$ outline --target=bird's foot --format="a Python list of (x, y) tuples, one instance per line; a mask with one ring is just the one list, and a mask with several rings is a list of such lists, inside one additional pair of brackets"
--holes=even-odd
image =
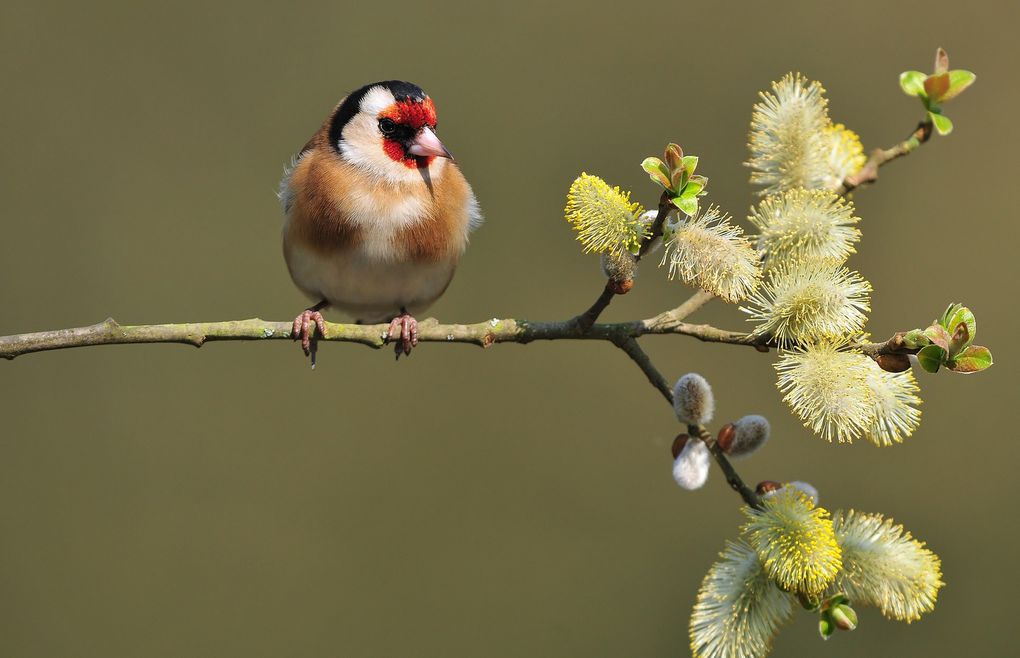
[(396, 358), (399, 358), (401, 354), (410, 355), (412, 348), (418, 344), (418, 324), (416, 319), (404, 310), (401, 314), (396, 317), (391, 321), (389, 329), (387, 333), (387, 342), (395, 341), (395, 350)]
[(319, 337), (324, 337), (326, 333), (325, 321), (318, 307), (311, 307), (300, 314), (294, 319), (291, 336), (296, 340), (300, 339), (305, 356), (309, 356), (314, 370), (316, 361), (317, 341), (313, 340), (317, 328)]

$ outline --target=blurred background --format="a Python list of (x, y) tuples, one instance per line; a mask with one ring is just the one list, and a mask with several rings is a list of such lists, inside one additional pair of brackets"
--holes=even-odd
[[(827, 445), (794, 420), (774, 387), (774, 355), (680, 337), (649, 337), (641, 341), (670, 380), (692, 370), (708, 376), (718, 395), (718, 422), (760, 412), (774, 423), (770, 447), (737, 467), (748, 481), (806, 479), (821, 489), (823, 506), (881, 512), (904, 524), (942, 557), (946, 583), (935, 612), (909, 627), (864, 609), (859, 630), (826, 643), (826, 655), (1004, 655), (1011, 647), (1017, 585), (1014, 463), (1020, 454), (1007, 401), (1015, 399), (1017, 238), (1014, 197), (1017, 3), (923, 2), (795, 3), (481, 3), (59, 3), (6, 0), (0, 9), (0, 334), (86, 325), (112, 316), (123, 324), (292, 317), (307, 304), (287, 276), (279, 245), (281, 217), (274, 191), (284, 166), (344, 93), (369, 81), (398, 77), (418, 83), (436, 99), (443, 140), (457, 156), (487, 215), (452, 285), (430, 314), (458, 323), (497, 317), (564, 319), (588, 307), (603, 286), (596, 257), (583, 255), (561, 214), (568, 185), (584, 169), (654, 205), (657, 193), (637, 164), (672, 140), (702, 158), (699, 172), (711, 176), (710, 199), (742, 220), (754, 199), (745, 166), (747, 129), (756, 93), (791, 69), (824, 82), (833, 118), (857, 130), (867, 148), (891, 145), (914, 129), (922, 108), (896, 84), (903, 69), (930, 70), (936, 46), (947, 48), (953, 67), (976, 71), (978, 83), (946, 108), (957, 130), (882, 170), (880, 182), (855, 196), (864, 237), (852, 264), (876, 286), (869, 329), (878, 337), (929, 323), (952, 300), (970, 305), (998, 365), (978, 376), (918, 374), (925, 400), (923, 425), (904, 445)], [(671, 480), (669, 446), (679, 428), (671, 411), (626, 356), (608, 344), (564, 342), (480, 348), (426, 344), (406, 360), (354, 345), (324, 344), (313, 373), (294, 344), (275, 342), (101, 347), (30, 355), (0, 365), (0, 656), (688, 656), (687, 622), (700, 580), (741, 521), (739, 501), (715, 470), (704, 490), (684, 493)], [(607, 309), (609, 321), (647, 317), (684, 301), (690, 292), (648, 262), (634, 291)], [(801, 614), (778, 636), (774, 656), (814, 655), (823, 650), (811, 615)], [(692, 319), (737, 329), (748, 326), (737, 308), (715, 301)]]

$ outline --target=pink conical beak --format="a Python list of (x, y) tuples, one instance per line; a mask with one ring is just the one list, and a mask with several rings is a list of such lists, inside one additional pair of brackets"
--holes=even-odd
[(431, 128), (425, 126), (418, 134), (415, 139), (408, 148), (408, 153), (417, 156), (423, 157), (432, 156), (448, 158), (452, 159), (453, 157), (439, 139)]

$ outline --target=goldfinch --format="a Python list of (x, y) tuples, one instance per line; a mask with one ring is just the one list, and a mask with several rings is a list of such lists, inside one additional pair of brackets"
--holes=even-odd
[(436, 135), (436, 113), (433, 101), (419, 86), (403, 81), (383, 81), (363, 86), (343, 98), (285, 171), (279, 194), (285, 217), (282, 235), (284, 256), (292, 281), (316, 303), (294, 318), (294, 335), (314, 364), (314, 331), (324, 334), (323, 308), (336, 307), (360, 323), (391, 322), (386, 340), (394, 340), (398, 358), (417, 344), (417, 324), (414, 315), (423, 311), (443, 294), (468, 243), (469, 233), (483, 221), (475, 195), (451, 155)]

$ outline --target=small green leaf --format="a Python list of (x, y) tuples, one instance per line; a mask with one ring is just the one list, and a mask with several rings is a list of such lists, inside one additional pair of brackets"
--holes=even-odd
[(952, 371), (965, 374), (969, 374), (981, 371), (990, 367), (993, 363), (992, 355), (989, 349), (985, 347), (972, 345), (966, 349), (954, 359), (950, 367)]
[(950, 78), (948, 72), (932, 75), (927, 77), (924, 82), (924, 87), (926, 94), (932, 102), (937, 103), (941, 101), (945, 93), (949, 90), (950, 84)]
[(837, 627), (842, 630), (849, 631), (855, 630), (858, 624), (858, 617), (853, 608), (845, 604), (838, 604), (832, 608), (831, 613), (832, 618)]
[(824, 611), (837, 605), (849, 603), (849, 599), (844, 593), (839, 593), (827, 599), (821, 603), (821, 607)]
[(950, 84), (948, 91), (943, 95), (942, 100), (947, 101), (957, 96), (974, 82), (976, 78), (975, 74), (966, 70), (954, 70), (949, 72)]
[(951, 120), (943, 114), (930, 111), (929, 110), (928, 115), (938, 133), (943, 136), (950, 134), (954, 128)]
[(936, 345), (947, 351), (949, 350), (949, 344), (951, 337), (947, 330), (941, 324), (933, 324), (924, 331), (925, 336), (935, 345)]
[(940, 324), (948, 330), (950, 326), (950, 321), (959, 309), (963, 308), (962, 304), (956, 303), (950, 303), (940, 318), (934, 322)]
[(649, 175), (652, 181), (662, 186), (666, 189), (671, 189), (671, 183), (668, 170), (663, 162), (657, 158), (653, 157), (648, 157), (640, 165)]
[(690, 177), (690, 183), (697, 183), (701, 186), (701, 190), (698, 195), (704, 194), (708, 183), (708, 178), (704, 176), (700, 175), (694, 175)]
[(682, 196), (698, 196), (703, 190), (704, 186), (699, 182), (692, 178), (683, 189)]
[(923, 330), (915, 329), (906, 333), (903, 338), (904, 345), (909, 349), (918, 349), (927, 345), (931, 342), (925, 335)]
[(829, 613), (825, 612), (820, 616), (818, 628), (820, 636), (824, 640), (828, 640), (831, 635), (835, 632), (836, 626)]
[(919, 71), (907, 71), (900, 74), (900, 85), (902, 90), (909, 96), (917, 96), (921, 97), (925, 96), (924, 86), (924, 82), (927, 76), (923, 73)]
[(689, 176), (694, 174), (698, 164), (699, 159), (698, 156), (689, 155), (691, 156), (684, 156), (682, 159), (682, 163), (683, 167), (687, 172)]
[(966, 307), (959, 305), (952, 306), (952, 313), (943, 325), (947, 330), (955, 332), (959, 324), (965, 324), (970, 341), (963, 347), (967, 347), (976, 336), (976, 319), (973, 313)]
[(943, 48), (939, 47), (936, 52), (934, 67), (934, 72), (937, 74), (941, 74), (948, 71), (949, 63), (948, 55)]
[(947, 353), (944, 349), (937, 345), (930, 345), (921, 349), (917, 354), (918, 362), (924, 370), (931, 373), (937, 373), (943, 363)]
[(675, 197), (671, 200), (676, 207), (689, 216), (693, 216), (697, 214), (698, 210), (698, 201), (696, 197), (692, 196), (684, 196), (682, 197)]

